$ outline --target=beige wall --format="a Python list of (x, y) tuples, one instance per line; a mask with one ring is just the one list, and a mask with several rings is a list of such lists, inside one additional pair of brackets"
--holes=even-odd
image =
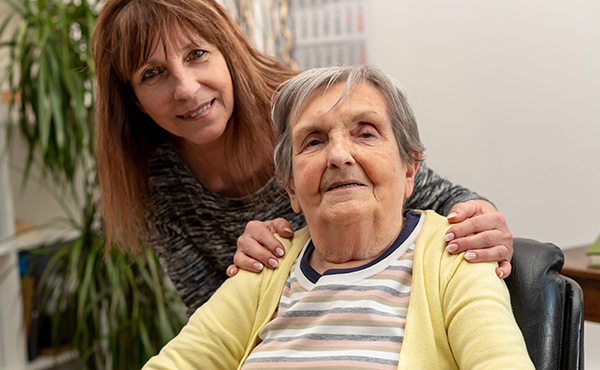
[(533, 0), (483, 1), (479, 0), (435, 1), (378, 0), (369, 2), (368, 24), (371, 62), (379, 65), (400, 80), (408, 92), (418, 118), (430, 166), (443, 175), (491, 198), (505, 214), (515, 235), (554, 242), (564, 248), (591, 243), (600, 233), (600, 21), (600, 2), (593, 0)]

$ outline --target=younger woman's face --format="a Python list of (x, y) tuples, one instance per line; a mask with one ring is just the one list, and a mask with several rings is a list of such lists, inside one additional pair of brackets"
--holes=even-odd
[(136, 96), (138, 107), (159, 125), (173, 135), (192, 144), (204, 146), (210, 144), (214, 144), (221, 139), (233, 111), (234, 103), (234, 96), (231, 76), (224, 57), (216, 46), (200, 38), (191, 39), (182, 32), (178, 32), (179, 37), (173, 43), (166, 45), (160, 41), (148, 59), (133, 75), (132, 86)]

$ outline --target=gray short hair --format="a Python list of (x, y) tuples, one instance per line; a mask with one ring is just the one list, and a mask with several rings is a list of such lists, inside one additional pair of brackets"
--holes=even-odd
[(388, 112), (403, 163), (410, 164), (421, 161), (424, 147), (421, 141), (415, 117), (404, 92), (397, 82), (390, 76), (377, 67), (362, 65), (359, 66), (331, 67), (310, 69), (289, 80), (280, 86), (273, 98), (271, 115), (278, 132), (278, 137), (274, 151), (275, 177), (283, 187), (288, 187), (292, 169), (292, 141), (290, 125), (296, 118), (309, 96), (319, 90), (327, 91), (334, 84), (345, 82), (346, 86), (337, 103), (349, 95), (352, 87), (360, 83), (368, 83), (377, 88), (387, 102)]

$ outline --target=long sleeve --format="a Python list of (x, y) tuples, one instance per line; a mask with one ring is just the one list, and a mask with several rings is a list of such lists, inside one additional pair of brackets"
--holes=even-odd
[(190, 318), (189, 322), (175, 338), (165, 345), (158, 355), (150, 359), (143, 369), (152, 370), (221, 369), (225, 370), (237, 368), (246, 352), (252, 337), (253, 329), (255, 324), (259, 293), (261, 289), (262, 279), (258, 274), (241, 272), (236, 278), (228, 279), (206, 304), (202, 305)]
[(448, 180), (443, 178), (438, 174), (429, 168), (422, 162), (416, 175), (413, 194), (405, 201), (405, 209), (431, 209), (442, 215), (447, 215), (455, 204), (474, 199), (479, 199), (488, 200), (474, 192), (459, 185), (454, 184)]
[(427, 210), (424, 225), (418, 238), (414, 253), (412, 289), (405, 331), (405, 338), (400, 356), (399, 369), (411, 368), (454, 369), (533, 369), (522, 334), (513, 316), (508, 291), (503, 280), (497, 278), (495, 271), (496, 263), (469, 263), (460, 255), (451, 255), (443, 250), (443, 235), (449, 226), (447, 219)]
[(155, 224), (156, 234), (150, 238), (150, 245), (157, 256), (163, 268), (169, 277), (186, 307), (188, 316), (192, 315), (196, 308), (209, 299), (227, 277), (225, 272), (226, 267), (224, 263), (232, 261), (231, 252), (223, 251), (230, 258), (226, 259), (216, 253), (207, 253), (205, 249), (199, 247), (197, 243), (191, 240), (186, 230), (178, 224), (178, 219), (168, 223), (159, 223)]
[(461, 369), (490, 369), (494, 368), (503, 369), (534, 369), (526, 349), (525, 342), (513, 316), (508, 289), (502, 280), (497, 278), (494, 272), (497, 263), (484, 263), (470, 264), (461, 257), (454, 274), (450, 279), (443, 300), (443, 307), (445, 323), (448, 333), (448, 340), (456, 361)]
[(261, 328), (271, 320), (277, 308), (290, 269), (309, 237), (308, 229), (304, 228), (295, 232), (291, 239), (279, 238), (287, 252), (280, 262), (279, 268), (274, 270), (267, 269), (259, 274), (241, 270), (235, 277), (226, 280), (210, 299), (195, 312), (181, 332), (162, 349), (158, 355), (150, 359), (143, 370), (169, 370), (206, 369), (223, 370), (238, 369), (259, 341), (258, 335)]

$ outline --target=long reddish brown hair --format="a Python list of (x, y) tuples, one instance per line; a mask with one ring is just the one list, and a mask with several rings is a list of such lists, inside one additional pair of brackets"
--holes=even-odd
[(239, 27), (222, 7), (213, 0), (107, 0), (100, 12), (92, 38), (92, 48), (96, 72), (96, 93), (97, 99), (96, 128), (98, 168), (107, 245), (116, 244), (138, 253), (152, 231), (147, 222), (153, 218), (148, 163), (153, 147), (170, 135), (137, 108), (131, 82), (135, 71), (143, 65), (160, 42), (167, 46), (180, 29), (195, 34), (216, 46), (224, 56), (232, 78), (235, 102), (233, 112), (227, 127), (231, 172), (243, 175), (244, 164), (263, 169), (254, 179), (253, 188), (263, 185), (272, 174), (272, 151), (276, 136), (270, 117), (270, 101), (272, 93), (282, 82), (299, 73), (257, 51), (249, 42)]

